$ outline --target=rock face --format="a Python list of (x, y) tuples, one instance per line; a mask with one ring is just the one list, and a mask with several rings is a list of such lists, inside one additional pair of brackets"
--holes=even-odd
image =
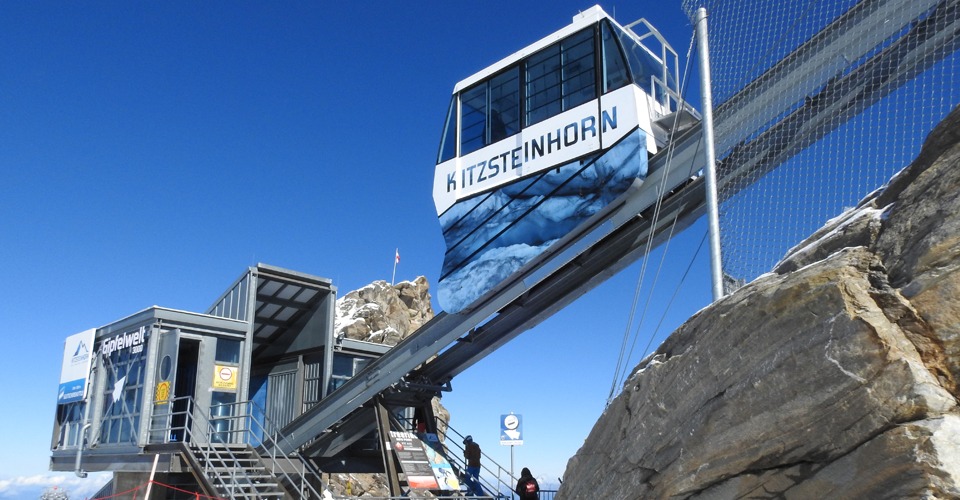
[[(411, 334), (434, 316), (428, 282), (425, 277), (421, 276), (413, 281), (406, 281), (391, 285), (385, 281), (376, 281), (360, 289), (347, 293), (336, 300), (335, 334), (356, 340), (385, 344), (393, 346)], [(333, 495), (363, 495), (377, 497), (389, 497), (389, 487), (384, 474), (332, 474), (328, 479), (328, 487)], [(450, 414), (435, 397), (432, 403), (434, 414), (444, 422), (449, 422)], [(441, 425), (440, 434), (446, 431)]]
[(918, 159), (877, 192), (793, 249), (773, 271), (693, 316), (636, 369), (617, 399), (605, 410), (582, 447), (569, 462), (557, 499), (616, 498), (960, 498), (960, 388), (960, 134), (960, 111), (958, 107), (930, 134)]
[(376, 281), (358, 290), (352, 291), (337, 299), (336, 306), (335, 331), (336, 335), (343, 334), (347, 338), (384, 344), (394, 345), (434, 317), (428, 283), (425, 277), (421, 276), (413, 281), (406, 281), (391, 285), (385, 281)]

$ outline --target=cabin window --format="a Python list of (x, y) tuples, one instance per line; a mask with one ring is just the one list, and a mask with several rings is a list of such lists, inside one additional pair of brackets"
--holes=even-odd
[(449, 160), (456, 156), (456, 117), (457, 99), (455, 95), (451, 100), (446, 119), (441, 140), (438, 163), (441, 163)]
[[(519, 63), (461, 92), (450, 103), (441, 140), (438, 163), (445, 162), (459, 155), (465, 155), (518, 133), (522, 127), (537, 123), (595, 99), (598, 93), (596, 27), (592, 27), (580, 31), (528, 57)], [(602, 82), (604, 93), (630, 83), (630, 69), (618, 44), (617, 36), (608, 23), (603, 23), (602, 61), (604, 73)], [(459, 152), (457, 133), (459, 125)]]
[[(666, 76), (668, 80), (664, 82), (664, 65), (644, 47), (634, 40), (627, 33), (620, 31), (618, 34), (625, 51), (634, 82), (641, 88), (655, 96), (658, 101), (662, 103), (666, 102), (666, 93), (664, 87), (666, 85), (673, 89), (677, 88), (672, 75), (668, 72)], [(655, 85), (654, 78), (660, 82)]]
[(514, 67), (490, 79), (490, 104), (489, 145), (519, 132), (520, 126), (520, 100), (519, 67)]
[(526, 91), (526, 125), (534, 124), (596, 98), (596, 81), (593, 28), (581, 31), (529, 57), (525, 63)]
[(484, 83), (463, 92), (461, 96), (461, 114), (460, 118), (461, 128), (461, 155), (477, 150), (485, 145), (485, 140), (487, 105), (487, 85)]
[(629, 74), (626, 63), (615, 34), (609, 23), (603, 21), (601, 30), (603, 69), (603, 92), (606, 93), (624, 86), (629, 83)]
[(554, 45), (530, 57), (526, 64), (526, 124), (536, 123), (561, 112), (560, 75), (560, 45)]
[(519, 68), (515, 66), (463, 92), (461, 96), (461, 156), (520, 132), (520, 97)]

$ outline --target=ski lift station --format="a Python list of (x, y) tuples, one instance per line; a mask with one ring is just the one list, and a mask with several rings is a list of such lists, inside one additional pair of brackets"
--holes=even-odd
[[(322, 498), (322, 472), (385, 472), (392, 497), (418, 489), (443, 494), (458, 494), (459, 442), (433, 414), (432, 399), (450, 389), (453, 377), (626, 267), (706, 213), (709, 220), (714, 298), (722, 296), (717, 215), (717, 184), (729, 198), (935, 62), (956, 50), (955, 2), (894, 0), (855, 2), (806, 41), (725, 100), (718, 108), (718, 129), (714, 140), (705, 8), (696, 11), (703, 116), (682, 99), (677, 55), (658, 30), (642, 19), (623, 26), (597, 6), (575, 15), (571, 23), (455, 84), (442, 127), (432, 191), (446, 251), (434, 292), (443, 311), (394, 347), (339, 338), (334, 333), (335, 288), (329, 279), (262, 264), (249, 268), (202, 313), (152, 307), (66, 338), (49, 464), (54, 471), (113, 471), (113, 491), (123, 491), (154, 479), (211, 496), (234, 498)], [(491, 497), (512, 490), (516, 477), (481, 487)], [(715, 143), (730, 152), (717, 179)], [(859, 70), (845, 70), (853, 61), (863, 61)]]
[[(156, 465), (172, 484), (197, 485), (188, 471), (194, 466), (179, 453), (180, 443), (197, 441), (196, 432), (213, 443), (263, 443), (266, 421), (281, 427), (333, 391), (362, 368), (366, 362), (385, 353), (387, 346), (333, 336), (333, 325), (336, 288), (325, 278), (260, 264), (245, 271), (206, 312), (198, 313), (153, 306), (96, 329), (85, 331), (67, 338), (52, 446), (51, 470), (113, 471), (120, 477), (129, 472), (136, 485)], [(80, 445), (86, 427), (95, 431), (86, 434), (86, 445)]]
[[(436, 294), (444, 311), (393, 348), (334, 337), (335, 288), (328, 279), (261, 264), (246, 270), (205, 312), (190, 312), (154, 306), (67, 338), (52, 444), (51, 469), (58, 471), (114, 471), (114, 492), (138, 485), (160, 473), (167, 483), (230, 498), (320, 498), (320, 472), (386, 472), (392, 496), (413, 488), (441, 491), (459, 490), (449, 473), (459, 453), (457, 439), (438, 444), (438, 425), (432, 411), (431, 399), (449, 389), (456, 375), (640, 257), (673, 227), (683, 227), (704, 212), (699, 114), (680, 99), (677, 54), (656, 29), (643, 20), (623, 26), (597, 6), (576, 15), (572, 23), (456, 84), (443, 128), (432, 192), (447, 249)], [(400, 448), (438, 451), (433, 473), (412, 471)], [(502, 485), (483, 486), (493, 496)], [(516, 478), (505, 479), (510, 491)]]

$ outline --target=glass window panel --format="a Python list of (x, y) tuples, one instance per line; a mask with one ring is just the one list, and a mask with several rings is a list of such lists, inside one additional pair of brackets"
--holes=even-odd
[[(624, 32), (617, 31), (627, 58), (633, 80), (639, 87), (652, 95), (656, 92), (655, 97), (661, 102), (665, 102), (666, 96), (662, 86), (653, 84), (653, 78), (663, 79), (663, 66), (656, 58)], [(677, 88), (672, 75), (668, 73), (666, 84), (672, 88)]]
[(108, 435), (108, 442), (113, 443), (119, 443), (120, 429), (119, 423), (117, 419), (112, 419), (108, 421), (110, 431)]
[(353, 375), (353, 358), (350, 356), (334, 353), (332, 375), (350, 377)]
[(526, 83), (526, 124), (530, 125), (541, 121), (562, 111), (561, 94), (561, 57), (559, 45), (553, 45), (527, 58), (525, 69)]
[(345, 384), (348, 379), (346, 378), (333, 376), (330, 380), (328, 390), (328, 392), (332, 392), (340, 387)]
[(604, 68), (603, 69), (603, 92), (605, 93), (619, 88), (629, 83), (629, 76), (623, 55), (609, 22), (603, 22), (602, 27), (602, 51)]
[(368, 358), (359, 357), (355, 359), (354, 366), (354, 371), (353, 375), (355, 375), (364, 369), (371, 360), (372, 359)]
[(475, 151), (485, 145), (486, 128), (487, 100), (486, 92), (487, 88), (485, 83), (464, 91), (461, 95), (461, 155)]
[(118, 436), (119, 441), (117, 442), (126, 443), (132, 441), (132, 436), (131, 423), (129, 419), (125, 418), (121, 419), (119, 427), (120, 428), (119, 437)]
[(490, 144), (517, 133), (520, 127), (519, 100), (520, 96), (519, 79), (519, 67), (514, 67), (492, 78), (490, 82)]
[(525, 70), (526, 82), (526, 124), (534, 124), (596, 98), (596, 70), (593, 28), (588, 28), (577, 33), (568, 38), (529, 57), (526, 61)]
[[(100, 442), (106, 444), (128, 444), (137, 442), (141, 409), (143, 402), (143, 390), (145, 355), (144, 351), (136, 352), (130, 347), (113, 352), (104, 364), (107, 381), (103, 394), (104, 407)], [(114, 401), (115, 390), (118, 399)]]
[(589, 101), (595, 98), (595, 67), (593, 33), (592, 28), (580, 32), (561, 42), (563, 65), (562, 73), (563, 79), (563, 110), (567, 110)]
[(241, 341), (233, 339), (218, 338), (216, 346), (216, 361), (222, 362), (240, 364), (240, 359)]
[(455, 94), (451, 100), (446, 119), (442, 135), (438, 160), (438, 164), (451, 159), (456, 155), (456, 131), (457, 127), (456, 116), (456, 107), (457, 101)]

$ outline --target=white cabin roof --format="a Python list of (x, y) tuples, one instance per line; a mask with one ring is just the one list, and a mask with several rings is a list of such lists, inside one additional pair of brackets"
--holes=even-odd
[(506, 57), (482, 70), (462, 80), (456, 84), (454, 91), (456, 93), (504, 69), (526, 57), (572, 34), (605, 18), (614, 21), (598, 4), (574, 16), (571, 24)]

